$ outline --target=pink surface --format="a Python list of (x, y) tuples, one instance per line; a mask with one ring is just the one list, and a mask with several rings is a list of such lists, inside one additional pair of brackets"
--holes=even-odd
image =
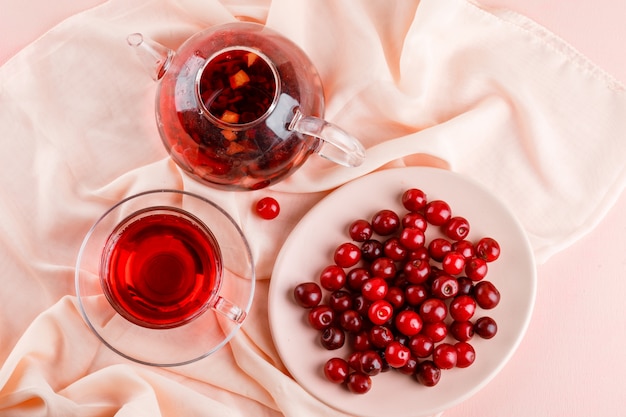
[[(446, 416), (562, 416), (623, 415), (621, 380), (626, 371), (626, 363), (621, 357), (621, 346), (625, 343), (626, 313), (622, 298), (626, 290), (626, 257), (623, 252), (626, 245), (626, 194), (622, 193), (615, 205), (594, 231), (541, 266), (538, 271), (538, 289), (535, 311), (526, 337), (508, 365), (489, 385), (467, 401), (446, 412)], [(506, 7), (516, 10), (540, 23), (575, 47), (620, 81), (626, 84), (626, 56), (623, 52), (626, 30), (623, 19), (626, 14), (626, 3), (613, 0), (587, 1), (530, 0), (523, 2), (508, 0), (483, 0), (484, 4)], [(102, 2), (98, 0), (61, 0), (54, 2), (39, 0), (0, 0), (0, 22), (4, 35), (0, 39), (0, 63), (4, 62), (25, 46), (66, 17)]]

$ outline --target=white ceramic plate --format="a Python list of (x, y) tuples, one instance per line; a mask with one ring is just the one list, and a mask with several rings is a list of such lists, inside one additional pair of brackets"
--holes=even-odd
[[(380, 416), (409, 417), (427, 416), (444, 410), (468, 398), (490, 381), (502, 368), (517, 348), (529, 323), (535, 298), (536, 276), (534, 260), (526, 235), (516, 219), (500, 201), (480, 186), (454, 173), (439, 169), (416, 167), (384, 170), (351, 182), (331, 193), (311, 210), (292, 231), (280, 253), (273, 271), (269, 295), (269, 316), (273, 338), (283, 362), (296, 381), (313, 395), (330, 406), (347, 413), (363, 417), (376, 417)], [(475, 335), (471, 342), (476, 349), (476, 362), (468, 368), (443, 371), (439, 385), (430, 388), (422, 386), (410, 377), (395, 371), (388, 372), (374, 376), (372, 390), (362, 395), (351, 394), (345, 387), (328, 382), (323, 375), (323, 364), (333, 356), (345, 356), (346, 347), (336, 351), (326, 351), (319, 343), (319, 334), (306, 324), (306, 311), (293, 302), (293, 288), (300, 283), (318, 280), (320, 270), (332, 262), (332, 253), (339, 244), (350, 239), (347, 230), (349, 223), (358, 218), (369, 218), (380, 209), (394, 209), (401, 213), (405, 212), (400, 200), (401, 193), (408, 188), (419, 188), (426, 192), (429, 200), (442, 199), (449, 203), (454, 215), (461, 215), (469, 220), (471, 227), (469, 239), (476, 240), (487, 235), (499, 241), (502, 251), (500, 258), (489, 265), (488, 279), (497, 286), (501, 294), (501, 302), (495, 309), (487, 311), (477, 310), (475, 318), (487, 314), (498, 322), (498, 333), (493, 339), (484, 340)], [(431, 239), (437, 231), (431, 226), (426, 238)]]

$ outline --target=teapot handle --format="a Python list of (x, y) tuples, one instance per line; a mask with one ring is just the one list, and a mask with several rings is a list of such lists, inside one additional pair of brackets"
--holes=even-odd
[(340, 128), (320, 118), (312, 116), (305, 116), (297, 109), (295, 115), (289, 126), (289, 130), (297, 131), (297, 132), (315, 137), (321, 140), (321, 145), (317, 151), (319, 155), (335, 163), (348, 167), (355, 167), (361, 165), (365, 157), (365, 150), (361, 143), (355, 138)]

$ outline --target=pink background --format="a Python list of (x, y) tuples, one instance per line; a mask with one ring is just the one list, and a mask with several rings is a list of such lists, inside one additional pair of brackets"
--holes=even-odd
[[(626, 194), (622, 193), (615, 205), (594, 231), (538, 268), (538, 290), (535, 312), (526, 337), (509, 363), (490, 384), (469, 400), (446, 412), (444, 416), (570, 416), (611, 416), (624, 415), (623, 378), (626, 373), (626, 361), (622, 352), (626, 339), (626, 308), (623, 301), (626, 291)], [(481, 0), (484, 4), (509, 8), (530, 17), (562, 38), (620, 81), (626, 85), (626, 26), (623, 19), (626, 14), (626, 2), (615, 0), (526, 0), (522, 2), (511, 0)], [(103, 0), (0, 0), (0, 65), (66, 17), (101, 3)]]

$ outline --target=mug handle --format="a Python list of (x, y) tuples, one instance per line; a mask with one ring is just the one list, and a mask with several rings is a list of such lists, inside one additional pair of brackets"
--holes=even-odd
[(246, 312), (238, 306), (226, 299), (220, 296), (218, 296), (213, 304), (212, 309), (238, 324), (242, 323), (246, 317)]
[(304, 116), (298, 108), (289, 126), (289, 129), (303, 134), (312, 136), (321, 140), (321, 146), (316, 152), (321, 156), (335, 163), (348, 167), (356, 167), (362, 164), (365, 157), (365, 150), (362, 144), (355, 138), (340, 128), (320, 118), (312, 116)]

